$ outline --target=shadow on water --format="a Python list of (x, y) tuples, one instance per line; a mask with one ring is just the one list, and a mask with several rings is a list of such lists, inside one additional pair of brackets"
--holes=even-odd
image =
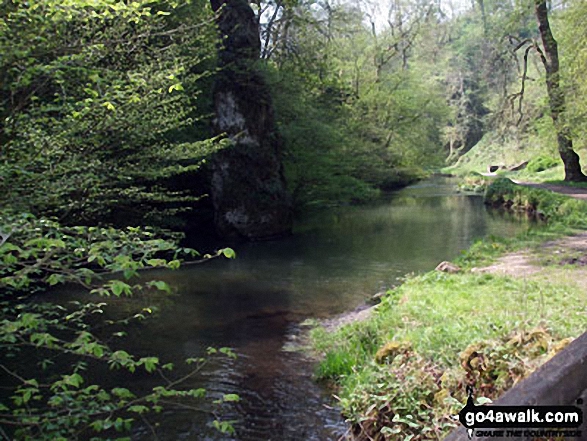
[[(432, 270), (439, 261), (454, 259), (475, 240), (488, 235), (513, 235), (525, 228), (527, 224), (487, 210), (479, 196), (455, 193), (451, 180), (435, 179), (405, 189), (374, 205), (348, 208), (316, 213), (299, 222), (292, 237), (273, 242), (243, 244), (236, 247), (237, 259), (230, 261), (219, 259), (203, 265), (186, 266), (176, 271), (156, 271), (148, 273), (148, 277), (167, 281), (173, 288), (173, 295), (152, 294), (148, 300), (159, 308), (159, 314), (129, 334), (133, 352), (149, 354), (156, 353), (164, 360), (180, 364), (185, 358), (202, 356), (208, 346), (234, 348), (239, 358), (213, 362), (196, 378), (191, 378), (187, 386), (208, 388), (213, 398), (225, 393), (237, 393), (243, 401), (223, 408), (221, 417), (234, 420), (238, 440), (336, 440), (347, 430), (336, 409), (330, 408), (327, 394), (312, 381), (313, 363), (298, 352), (285, 350), (300, 332), (298, 323), (306, 318), (326, 317), (353, 309), (380, 290), (393, 286), (407, 273)], [(211, 415), (179, 410), (161, 416), (161, 439), (215, 440), (232, 439), (209, 428)], [(150, 439), (150, 433), (145, 427), (134, 432), (133, 439)], [(133, 383), (143, 381), (146, 390), (150, 380), (132, 377)], [(124, 302), (145, 302), (145, 299), (131, 299)]]

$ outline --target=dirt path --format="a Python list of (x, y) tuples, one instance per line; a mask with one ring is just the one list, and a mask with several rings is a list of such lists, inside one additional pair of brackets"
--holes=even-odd
[(531, 187), (549, 190), (558, 193), (566, 195), (574, 198), (583, 200), (587, 200), (587, 189), (583, 188), (578, 188), (562, 185), (540, 183), (536, 183), (528, 182), (524, 181), (512, 180), (515, 184)]
[[(558, 193), (563, 194), (575, 198), (583, 200), (587, 200), (587, 188), (579, 188), (563, 185), (552, 184), (542, 183), (537, 183), (526, 181), (522, 181), (514, 179), (511, 179), (512, 182), (519, 185), (549, 190)], [(488, 177), (498, 177), (499, 175), (495, 173), (491, 173), (483, 172), (481, 175)]]
[(506, 275), (513, 277), (543, 280), (553, 279), (564, 280), (576, 285), (581, 289), (587, 290), (587, 231), (578, 234), (543, 243), (533, 251), (525, 250), (507, 254), (497, 259), (495, 263), (489, 266), (481, 268), (473, 268), (472, 272)]
[[(498, 259), (496, 263), (486, 268), (474, 269), (477, 271), (508, 275), (515, 277), (524, 277), (540, 273), (548, 266), (550, 270), (559, 273), (563, 271), (562, 266), (571, 265), (566, 271), (573, 270), (573, 280), (587, 289), (587, 232), (544, 243), (533, 254), (528, 250), (507, 254)], [(582, 200), (587, 200), (587, 189), (561, 185), (512, 180), (516, 184), (524, 186), (548, 190)], [(554, 263), (555, 265), (548, 265)]]

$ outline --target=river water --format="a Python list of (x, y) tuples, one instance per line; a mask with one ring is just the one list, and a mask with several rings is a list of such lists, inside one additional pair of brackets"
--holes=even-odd
[[(223, 435), (209, 427), (214, 415), (188, 410), (174, 410), (159, 417), (159, 438), (167, 440), (337, 440), (347, 428), (326, 392), (312, 381), (313, 363), (300, 353), (288, 350), (300, 334), (300, 322), (308, 318), (324, 318), (357, 308), (375, 293), (398, 284), (407, 273), (430, 271), (441, 261), (454, 259), (476, 239), (492, 234), (510, 236), (526, 228), (526, 224), (485, 208), (480, 196), (456, 193), (453, 181), (437, 177), (406, 188), (373, 205), (324, 211), (310, 215), (296, 224), (294, 236), (277, 241), (245, 244), (234, 247), (237, 254), (236, 260), (217, 259), (202, 265), (189, 265), (179, 270), (150, 272), (147, 276), (167, 281), (174, 291), (171, 295), (153, 294), (146, 299), (133, 299), (131, 303), (147, 301), (158, 308), (158, 315), (130, 332), (130, 343), (134, 352), (159, 355), (162, 361), (180, 364), (186, 357), (200, 357), (208, 346), (233, 348), (239, 358), (212, 361), (200, 374), (187, 381), (187, 387), (207, 387), (213, 399), (224, 393), (235, 393), (241, 397), (241, 402), (222, 405), (217, 416), (235, 421), (236, 436)], [(138, 428), (132, 439), (153, 439), (148, 428)], [(149, 380), (135, 375), (132, 381), (149, 389)]]

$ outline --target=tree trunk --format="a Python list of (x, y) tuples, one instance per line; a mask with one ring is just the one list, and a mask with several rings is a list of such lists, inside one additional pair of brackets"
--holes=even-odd
[(247, 0), (211, 0), (212, 8), (218, 12), (218, 28), (224, 40), (219, 52), (220, 71), (217, 77), (214, 92), (215, 119), (214, 128), (217, 133), (228, 135), (233, 145), (218, 152), (212, 160), (212, 172), (211, 191), (215, 214), (215, 227), (222, 237), (257, 239), (271, 238), (291, 232), (292, 222), (291, 199), (287, 193), (281, 158), (281, 139), (275, 124), (272, 101), (267, 84), (257, 67), (261, 47), (258, 22)]
[(557, 43), (552, 34), (548, 18), (548, 12), (546, 0), (535, 0), (535, 12), (544, 49), (541, 58), (546, 71), (546, 82), (552, 119), (557, 134), (558, 150), (565, 167), (565, 181), (587, 181), (587, 176), (585, 176), (581, 170), (579, 155), (573, 150), (572, 136), (562, 117), (565, 110), (565, 99), (564, 92), (560, 86), (560, 79), (558, 49)]

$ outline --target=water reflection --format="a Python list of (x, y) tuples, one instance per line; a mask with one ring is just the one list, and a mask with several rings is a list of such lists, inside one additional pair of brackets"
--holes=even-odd
[[(379, 290), (395, 285), (406, 273), (432, 270), (440, 261), (453, 259), (476, 239), (491, 234), (512, 235), (524, 228), (524, 224), (487, 211), (479, 196), (456, 194), (450, 181), (433, 180), (408, 188), (373, 206), (348, 208), (314, 214), (299, 222), (292, 237), (274, 242), (244, 244), (236, 247), (237, 259), (232, 261), (218, 259), (205, 265), (187, 266), (177, 271), (148, 273), (150, 277), (166, 280), (176, 293), (171, 297), (155, 294), (148, 300), (160, 307), (160, 315), (133, 333), (133, 351), (161, 354), (166, 361), (177, 361), (201, 355), (207, 346), (231, 346), (239, 355), (238, 360), (225, 360), (209, 367), (200, 377), (190, 380), (192, 387), (207, 386), (216, 397), (223, 393), (238, 393), (244, 400), (224, 409), (224, 417), (236, 420), (237, 440), (335, 440), (346, 430), (337, 410), (324, 407), (328, 400), (323, 391), (311, 380), (312, 366), (301, 354), (286, 352), (284, 348), (299, 332), (297, 324), (306, 317), (324, 317), (353, 309)], [(230, 439), (205, 427), (211, 416), (186, 411), (162, 415), (162, 439)], [(148, 430), (139, 429), (133, 438), (150, 439)]]

